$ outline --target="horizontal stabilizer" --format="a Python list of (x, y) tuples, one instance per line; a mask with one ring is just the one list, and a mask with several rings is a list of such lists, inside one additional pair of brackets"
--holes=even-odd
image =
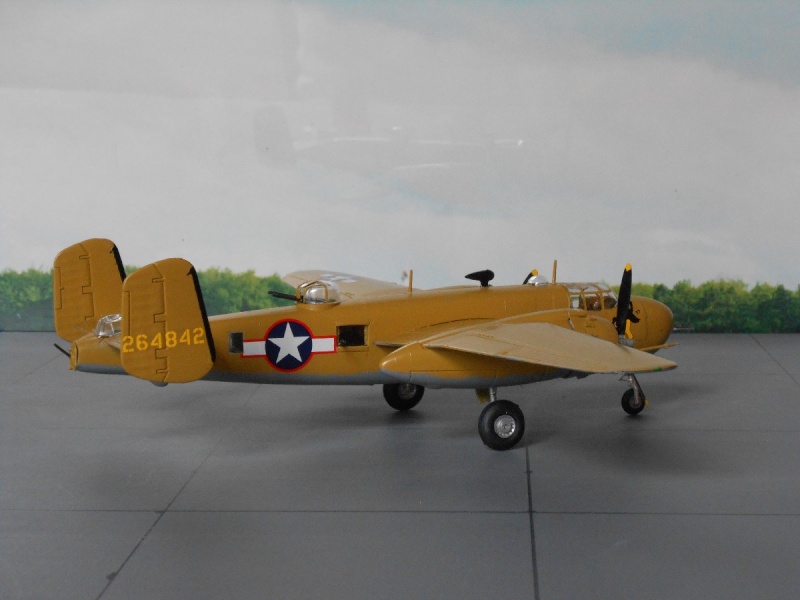
[(215, 351), (202, 296), (194, 267), (184, 259), (172, 258), (153, 263), (136, 271), (126, 279), (123, 286), (121, 356), (122, 365), (126, 372), (137, 377), (158, 383), (177, 383), (194, 381), (206, 375), (214, 365)]
[(105, 316), (120, 313), (122, 285), (125, 273), (119, 253), (114, 243), (109, 240), (94, 238), (71, 246), (65, 249), (56, 256), (53, 267), (53, 287), (54, 321), (57, 334), (64, 340), (72, 342), (94, 330), (99, 320)]

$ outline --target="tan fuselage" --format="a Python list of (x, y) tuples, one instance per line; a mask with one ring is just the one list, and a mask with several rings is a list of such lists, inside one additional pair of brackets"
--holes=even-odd
[[(555, 368), (500, 359), (424, 348), (424, 342), (441, 335), (489, 321), (546, 322), (617, 343), (618, 335), (611, 321), (617, 309), (586, 310), (569, 307), (576, 302), (565, 285), (542, 286), (462, 287), (413, 292), (407, 295), (330, 304), (301, 304), (291, 307), (234, 314), (210, 318), (210, 324), (216, 350), (214, 368), (207, 379), (247, 381), (270, 383), (370, 384), (406, 381), (429, 387), (493, 387), (531, 382), (571, 374)], [(651, 348), (663, 344), (671, 332), (672, 316), (667, 307), (651, 299), (634, 297), (634, 313), (640, 321), (631, 325), (634, 347)], [(319, 351), (304, 357), (303, 364), (287, 356), (276, 362), (277, 346), (267, 335), (284, 335), (287, 319), (297, 323), (309, 333)], [(246, 342), (250, 353), (243, 352), (236, 339)], [(303, 331), (292, 324), (293, 336)], [(349, 337), (354, 331), (358, 334), (354, 344)]]
[[(404, 381), (430, 387), (480, 388), (514, 385), (579, 374), (541, 365), (425, 347), (426, 341), (489, 321), (550, 323), (617, 344), (619, 338), (612, 322), (616, 308), (585, 310), (583, 301), (576, 302), (573, 285), (559, 284), (542, 286), (458, 287), (326, 304), (306, 304), (210, 317), (209, 322), (215, 353), (214, 367), (204, 379), (263, 383), (348, 384), (377, 384)], [(649, 298), (633, 297), (633, 310), (638, 322), (630, 324), (631, 342), (636, 348), (649, 349), (664, 344), (672, 329), (672, 314), (666, 306)], [(119, 335), (101, 340), (91, 334), (73, 343), (72, 367), (80, 371), (116, 373), (125, 371), (120, 367)], [(295, 342), (282, 350), (278, 345), (289, 336)]]

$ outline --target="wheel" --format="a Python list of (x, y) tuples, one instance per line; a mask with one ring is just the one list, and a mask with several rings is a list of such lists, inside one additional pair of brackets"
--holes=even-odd
[(643, 393), (637, 403), (635, 391), (632, 389), (628, 389), (622, 396), (621, 403), (623, 410), (630, 415), (634, 416), (639, 414), (645, 407), (645, 398)]
[(497, 400), (487, 405), (483, 410), (479, 418), (478, 428), (480, 436), (485, 445), (494, 450), (508, 450), (515, 446), (523, 436), (525, 427), (523, 414), (517, 404), (506, 400)]
[(384, 398), (391, 407), (399, 411), (406, 411), (415, 407), (421, 399), (424, 393), (424, 387), (408, 383), (403, 383), (399, 384), (385, 384), (383, 387)]

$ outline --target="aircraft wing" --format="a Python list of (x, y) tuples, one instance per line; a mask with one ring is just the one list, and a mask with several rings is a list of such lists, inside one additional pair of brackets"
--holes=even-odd
[(453, 350), (491, 357), (588, 373), (627, 373), (669, 370), (677, 366), (674, 362), (643, 352), (548, 323), (493, 323), (483, 324), (448, 335), (421, 342), (424, 347)]
[(293, 272), (282, 277), (283, 281), (295, 287), (305, 282), (316, 281), (333, 282), (339, 287), (343, 301), (359, 299), (365, 297), (375, 298), (385, 296), (403, 296), (408, 294), (408, 287), (398, 284), (339, 272), (319, 270)]

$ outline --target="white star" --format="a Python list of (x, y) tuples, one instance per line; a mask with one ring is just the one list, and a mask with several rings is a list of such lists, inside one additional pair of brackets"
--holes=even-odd
[(286, 323), (286, 329), (282, 338), (269, 338), (269, 341), (280, 348), (278, 356), (275, 363), (279, 363), (287, 356), (291, 356), (299, 362), (303, 362), (299, 350), (300, 345), (307, 340), (309, 336), (299, 336), (295, 337), (290, 327), (290, 323)]

